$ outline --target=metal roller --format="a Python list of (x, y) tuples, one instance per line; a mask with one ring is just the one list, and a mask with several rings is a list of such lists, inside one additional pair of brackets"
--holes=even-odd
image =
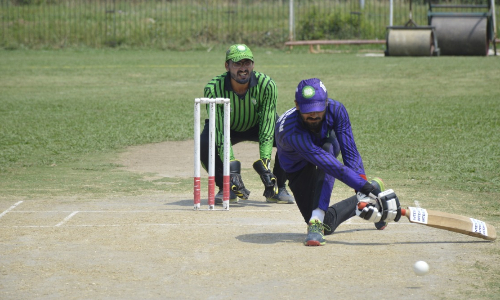
[(436, 33), (441, 53), (441, 55), (474, 56), (487, 56), (489, 47), (487, 32), (487, 27), (488, 21), (486, 16), (433, 16), (431, 19), (431, 25), (436, 28)]
[(396, 29), (388, 28), (387, 39), (387, 50), (386, 54), (389, 56), (432, 56), (436, 47), (434, 44), (434, 38), (432, 29), (414, 28)]

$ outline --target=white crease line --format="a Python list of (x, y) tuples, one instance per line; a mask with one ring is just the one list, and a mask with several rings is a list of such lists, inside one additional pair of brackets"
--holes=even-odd
[(2, 217), (17, 206), (23, 202), (24, 201), (20, 201), (16, 203), (6, 210), (0, 214), (0, 218)]
[(54, 226), (58, 227), (62, 225), (72, 218), (75, 215), (80, 211), (75, 211), (73, 212), (65, 218), (62, 220), (64, 221), (62, 221), (56, 225)]
[[(169, 223), (155, 223), (153, 224), (91, 224), (69, 225), (65, 226), (65, 228), (76, 228), (89, 227), (87, 228), (96, 227), (115, 227), (148, 226), (166, 227), (169, 226), (202, 226), (206, 227), (211, 226), (217, 226), (220, 224), (209, 223), (203, 224), (199, 223), (193, 224)], [(300, 223), (272, 224), (253, 223), (239, 224), (231, 224), (219, 225), (222, 226), (241, 227), (245, 227), (249, 226), (254, 227), (281, 226), (301, 226), (306, 224), (301, 222)], [(0, 228), (52, 228), (56, 226), (50, 225), (17, 225), (13, 226), (0, 226)], [(373, 226), (373, 223), (349, 223), (351, 224), (342, 223), (339, 227), (355, 225), (368, 226)], [(407, 225), (416, 226), (416, 224), (410, 223), (391, 223), (390, 226), (397, 225)]]
[[(158, 213), (181, 212), (198, 212), (192, 209), (173, 209), (169, 210), (101, 210), (77, 211), (83, 213)], [(235, 210), (237, 209), (232, 210), (216, 209), (212, 210), (206, 209), (200, 209), (199, 211), (214, 211), (225, 212), (245, 212), (243, 213), (250, 212), (289, 212), (289, 210)], [(44, 210), (30, 210), (32, 211), (25, 210), (23, 211), (21, 210), (10, 212), (13, 213), (68, 213), (73, 211)]]

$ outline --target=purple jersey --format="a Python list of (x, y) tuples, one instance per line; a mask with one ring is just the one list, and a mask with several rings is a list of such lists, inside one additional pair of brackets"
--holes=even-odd
[[(333, 187), (333, 181), (336, 178), (355, 190), (360, 190), (366, 182), (364, 169), (362, 160), (355, 143), (348, 114), (343, 104), (332, 99), (328, 99), (328, 105), (326, 111), (325, 118), (320, 132), (316, 134), (307, 129), (304, 125), (298, 111), (294, 108), (287, 111), (278, 119), (275, 129), (275, 139), (277, 146), (278, 155), (282, 168), (288, 173), (296, 172), (304, 167), (307, 163), (311, 163), (321, 169), (325, 172)], [(325, 151), (322, 147), (332, 130), (335, 134), (339, 144), (344, 164), (337, 160), (333, 153)], [(329, 199), (330, 195), (324, 195)]]

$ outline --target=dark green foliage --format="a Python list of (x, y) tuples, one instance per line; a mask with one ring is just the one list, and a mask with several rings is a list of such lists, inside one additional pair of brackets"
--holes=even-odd
[(342, 14), (341, 12), (327, 13), (319, 12), (317, 8), (314, 8), (305, 16), (305, 20), (301, 21), (297, 33), (298, 40), (312, 40), (335, 39), (347, 39), (360, 36), (362, 19), (358, 15), (352, 14)]

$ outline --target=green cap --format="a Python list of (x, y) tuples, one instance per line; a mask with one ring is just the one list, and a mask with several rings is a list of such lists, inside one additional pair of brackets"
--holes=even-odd
[(237, 62), (244, 59), (249, 59), (253, 61), (253, 55), (251, 50), (244, 44), (236, 44), (231, 46), (230, 46), (226, 53), (226, 61), (231, 60), (234, 62)]

